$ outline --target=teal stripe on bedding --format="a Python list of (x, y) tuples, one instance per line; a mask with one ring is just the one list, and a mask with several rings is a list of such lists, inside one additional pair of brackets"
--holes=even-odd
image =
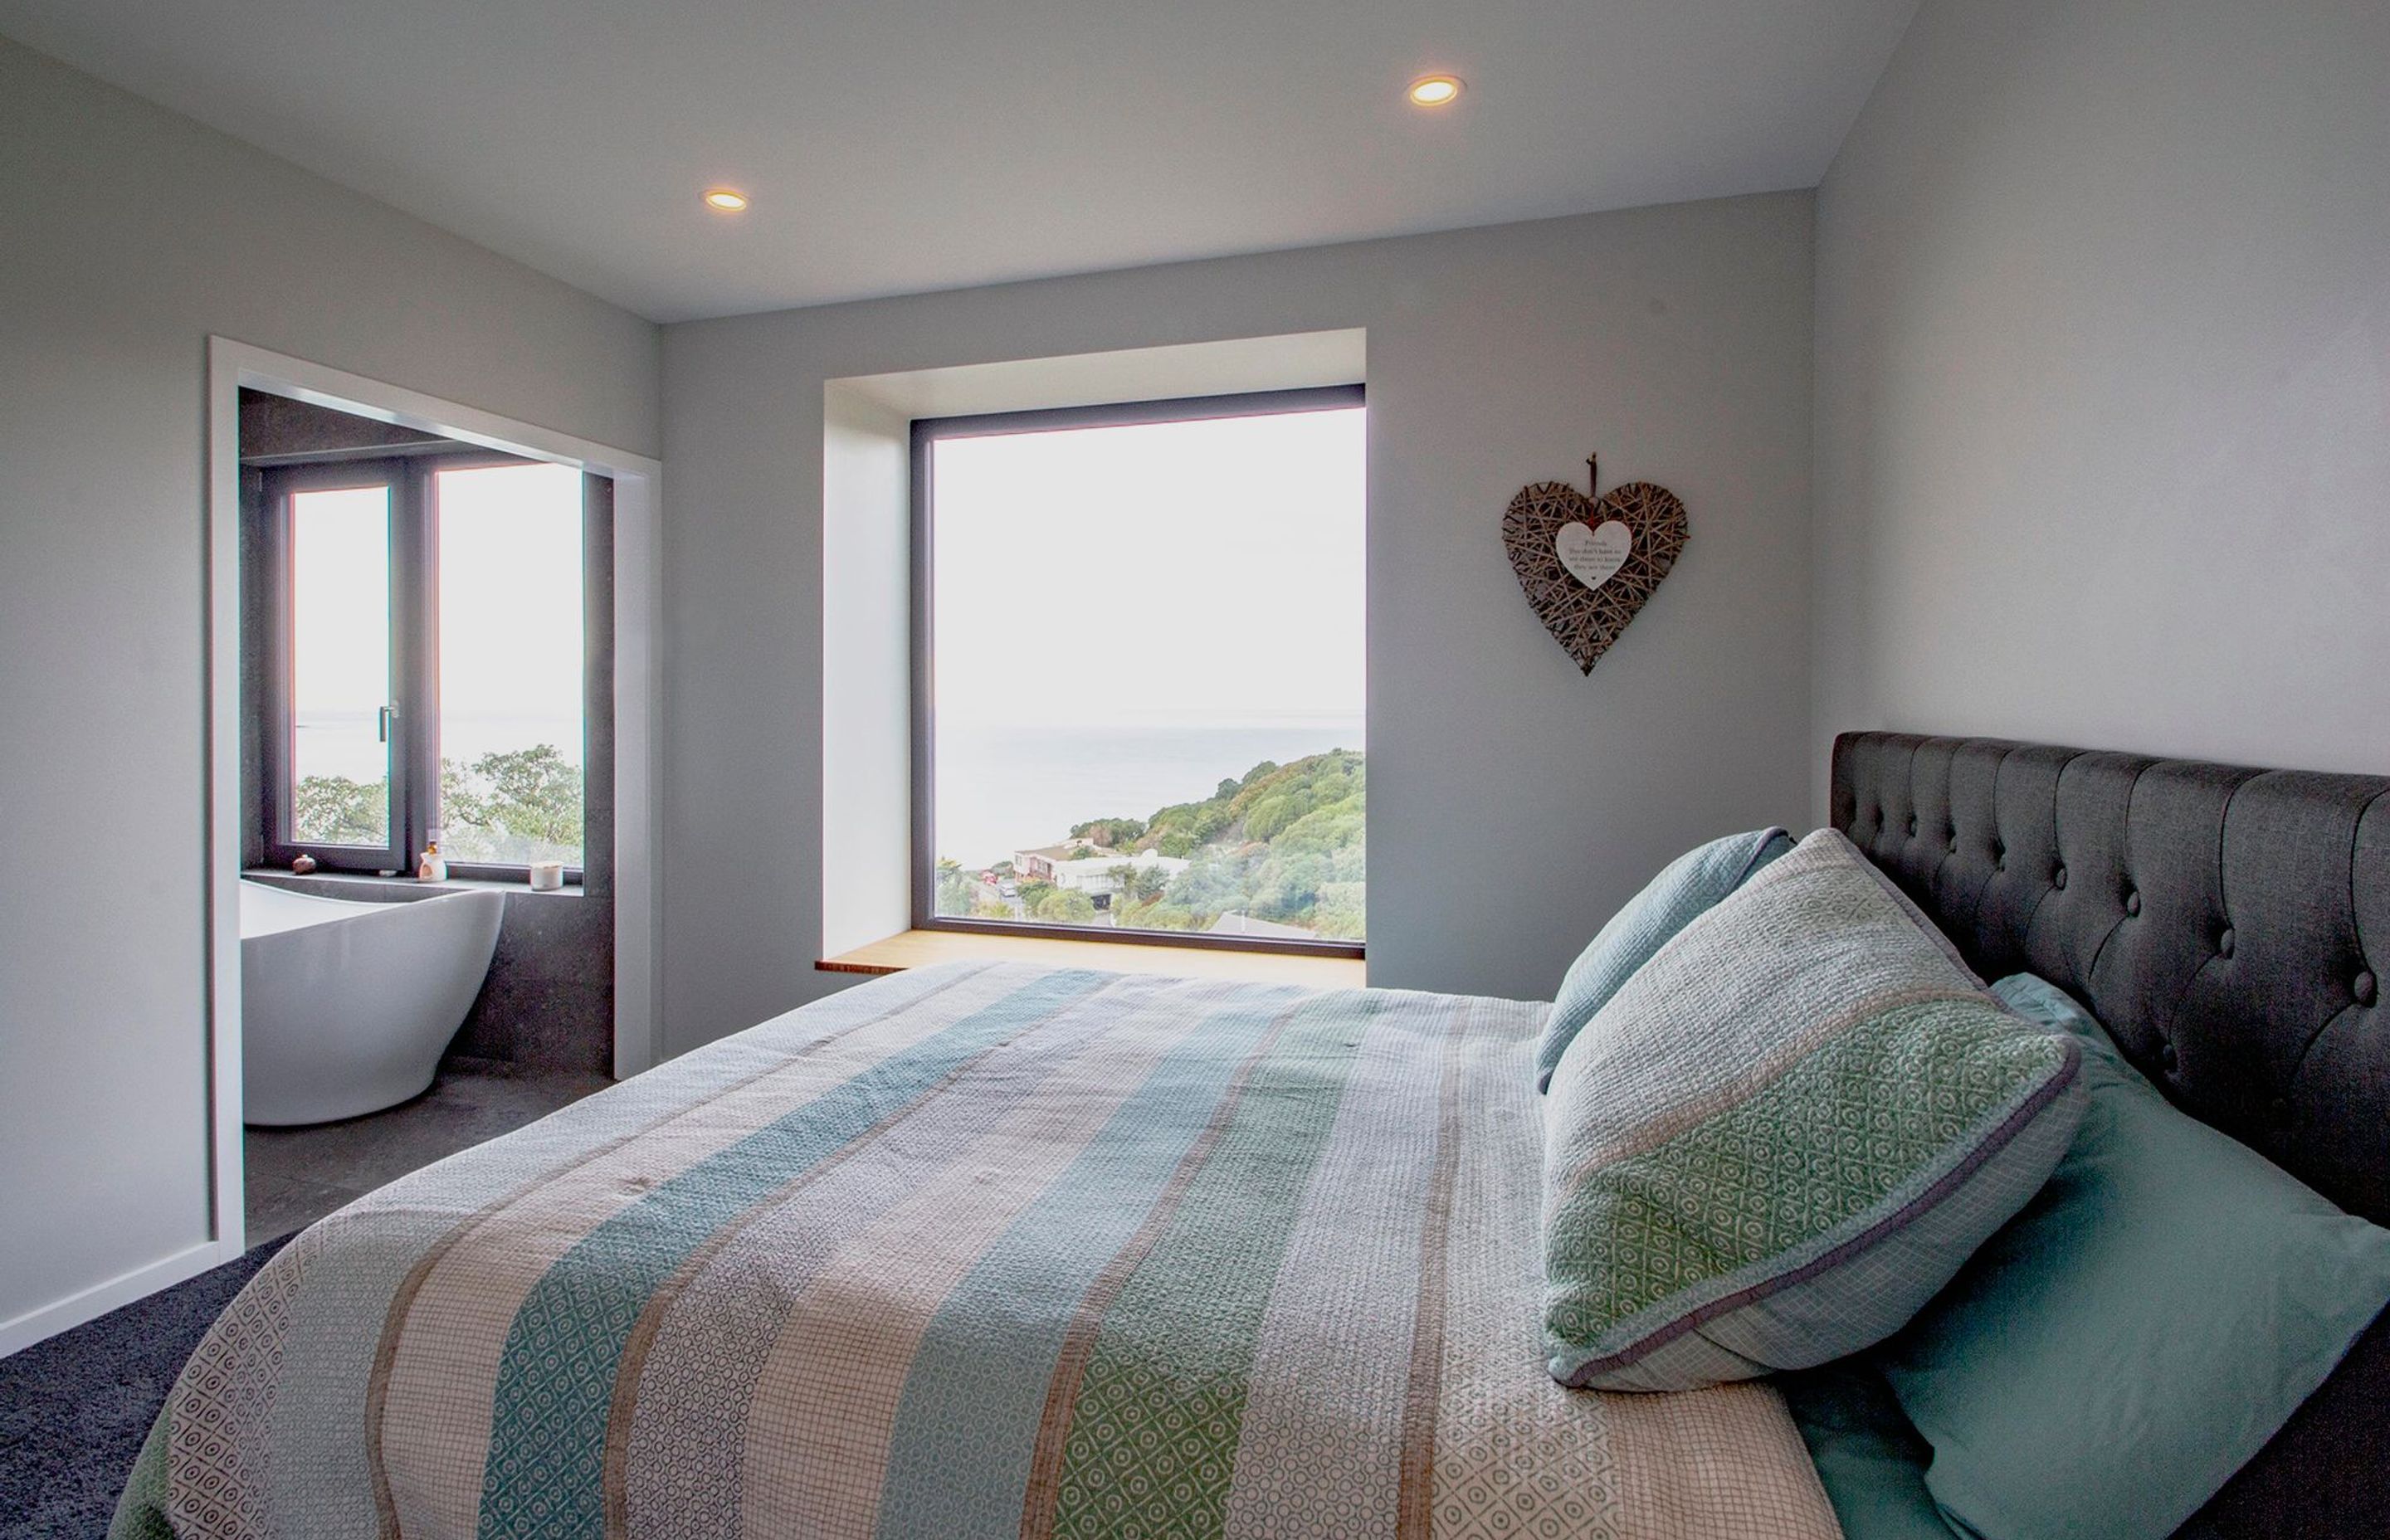
[(1166, 1183), (1212, 1119), (1234, 1075), (1295, 999), (1295, 993), (1255, 991), (1236, 1007), (1213, 1014), (1162, 1061), (1078, 1158), (980, 1260), (941, 1305), (923, 1336), (901, 1396), (882, 1484), (878, 1534), (886, 1540), (935, 1534), (954, 1540), (1016, 1540), (1038, 1423), (1073, 1313), (1107, 1264), (1143, 1225)]
[(1165, 1230), (1106, 1310), (1073, 1405), (1050, 1529), (1052, 1535), (1217, 1536), (1224, 1534), (1251, 1368), (1285, 1251), (1344, 1096), (1354, 1061), (1383, 998), (1348, 991), (1329, 996), (1291, 1028), (1251, 1080), (1217, 1146), (1188, 1186)]
[(379, 1526), (367, 1445), (355, 1435), (356, 1407), (368, 1399), (379, 1332), (359, 1328), (359, 1321), (381, 1322), (411, 1266), (444, 1236), (507, 1192), (579, 1163), (623, 1135), (719, 1095), (762, 1071), (970, 981), (987, 965), (949, 965), (885, 976), (653, 1068), (600, 1097), (576, 1104), (478, 1150), (472, 1161), (451, 1161), (385, 1188), (358, 1206), (374, 1213), (370, 1237), (310, 1252), (289, 1302), (285, 1358), (310, 1366), (310, 1373), (286, 1378), (273, 1401), (267, 1533), (297, 1535), (373, 1534)]
[(590, 1232), (546, 1272), (519, 1310), (501, 1354), (478, 1527), (481, 1539), (598, 1534), (602, 1526), (603, 1442), (619, 1364), (630, 1331), (653, 1290), (716, 1229), (925, 1094), (974, 1057), (1098, 990), (1110, 976), (1076, 970), (1042, 975), (1014, 993), (896, 1053), (671, 1178)]

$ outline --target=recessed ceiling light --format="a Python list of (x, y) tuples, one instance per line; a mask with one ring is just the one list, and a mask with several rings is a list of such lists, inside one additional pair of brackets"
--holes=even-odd
[(703, 192), (702, 200), (708, 207), (717, 212), (734, 213), (746, 211), (750, 205), (750, 199), (744, 194), (733, 188), (717, 186)]
[(1462, 94), (1463, 83), (1458, 77), (1447, 74), (1430, 74), (1414, 81), (1408, 87), (1407, 93), (1408, 100), (1414, 105), (1425, 108), (1435, 108), (1449, 105)]

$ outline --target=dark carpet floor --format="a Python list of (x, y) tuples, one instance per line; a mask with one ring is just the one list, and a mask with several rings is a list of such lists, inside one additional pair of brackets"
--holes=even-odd
[(173, 1381), (207, 1328), (246, 1281), (288, 1238), (280, 1237), (213, 1270), (0, 1360), (0, 1535), (12, 1540), (98, 1540), (105, 1533), (120, 1490)]

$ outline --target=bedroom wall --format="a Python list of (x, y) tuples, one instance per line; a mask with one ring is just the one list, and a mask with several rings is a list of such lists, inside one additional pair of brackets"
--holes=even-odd
[(1823, 746), (1837, 729), (1868, 728), (1978, 733), (2328, 770), (2390, 771), (2390, 6), (2374, 0), (1927, 0), (1818, 195), (1815, 807), (1823, 809)]
[(210, 1237), (202, 892), (204, 416), (207, 336), (212, 332), (649, 455), (660, 448), (657, 329), (640, 319), (5, 41), (0, 44), (0, 803), (12, 811), (0, 873), (0, 1327), (188, 1253)]
[[(820, 973), (823, 443), (824, 381), (905, 370), (1350, 327), (1366, 328), (1369, 404), (1370, 980), (1380, 984), (1544, 995), (1602, 918), (1665, 860), (1703, 836), (1800, 816), (1807, 790), (1810, 198), (1795, 192), (673, 326), (664, 334), (665, 451), (673, 466), (675, 518), (666, 528), (666, 1033), (675, 1051), (725, 1034), (848, 982)], [(1641, 617), (1589, 679), (1578, 675), (1525, 606), (1499, 544), (1499, 513), (1524, 481), (1581, 478), (1587, 452), (1600, 452), (1605, 483), (1651, 478), (1678, 491), (1691, 509), (1690, 550)]]

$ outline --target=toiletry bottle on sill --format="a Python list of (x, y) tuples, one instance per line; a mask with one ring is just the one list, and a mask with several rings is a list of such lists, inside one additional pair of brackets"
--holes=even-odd
[(420, 855), (416, 875), (418, 880), (432, 882), (444, 882), (448, 876), (447, 861), (440, 852), (438, 837), (440, 830), (431, 830), (431, 837)]

